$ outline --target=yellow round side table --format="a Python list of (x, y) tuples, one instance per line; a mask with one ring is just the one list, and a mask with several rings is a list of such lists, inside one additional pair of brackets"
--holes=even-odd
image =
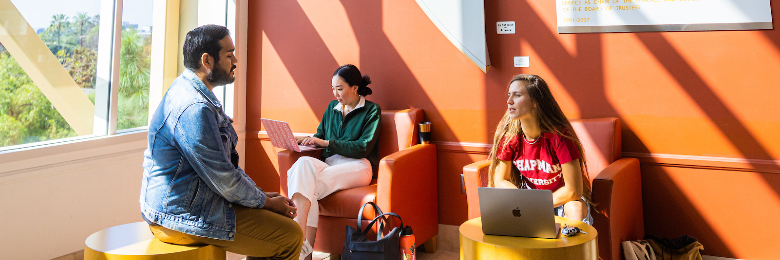
[(210, 245), (208, 246), (183, 246), (165, 243), (159, 240), (153, 236), (146, 222), (137, 222), (113, 227), (99, 231), (91, 235), (86, 239), (85, 243), (84, 260), (169, 260), (182, 259), (205, 260), (226, 260), (226, 250)]
[(536, 260), (557, 259), (598, 260), (597, 231), (591, 226), (583, 222), (555, 216), (555, 223), (566, 224), (577, 227), (586, 232), (570, 237), (565, 237), (559, 234), (559, 238), (553, 239), (533, 238), (487, 235), (483, 234), (481, 218), (472, 219), (462, 224), (459, 229), (460, 259), (464, 260), (479, 259), (532, 259)]

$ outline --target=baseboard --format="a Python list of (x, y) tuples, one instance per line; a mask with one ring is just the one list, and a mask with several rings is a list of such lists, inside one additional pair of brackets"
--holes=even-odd
[(84, 250), (81, 250), (71, 253), (52, 259), (53, 260), (83, 260), (84, 258)]

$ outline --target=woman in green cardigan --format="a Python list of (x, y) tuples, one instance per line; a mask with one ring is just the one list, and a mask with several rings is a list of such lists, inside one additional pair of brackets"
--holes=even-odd
[(372, 169), (378, 165), (378, 150), (376, 144), (378, 137), (381, 111), (379, 105), (364, 98), (373, 92), (367, 85), (371, 83), (369, 75), (362, 75), (356, 66), (349, 64), (337, 68), (332, 79), (332, 89), (336, 100), (330, 101), (314, 136), (296, 138), (301, 145), (311, 145), (325, 149), (320, 159), (305, 156), (298, 159), (288, 172), (288, 189), (293, 201), (298, 208), (298, 214), (295, 220), (302, 228), (306, 240), (303, 244), (300, 259), (311, 259), (312, 247), (314, 243), (318, 219), (318, 201), (336, 191), (369, 185), (372, 178)]

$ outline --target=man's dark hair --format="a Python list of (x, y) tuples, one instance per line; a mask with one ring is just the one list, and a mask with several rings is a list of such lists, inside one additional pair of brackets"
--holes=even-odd
[(219, 53), (222, 47), (220, 46), (219, 41), (229, 35), (229, 30), (223, 26), (210, 24), (198, 27), (187, 33), (184, 43), (183, 49), (184, 65), (187, 68), (194, 71), (201, 67), (201, 58), (204, 52), (215, 59), (215, 63), (219, 61)]

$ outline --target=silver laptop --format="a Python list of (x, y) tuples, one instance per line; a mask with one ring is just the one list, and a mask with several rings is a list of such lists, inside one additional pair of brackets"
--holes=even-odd
[(552, 191), (548, 190), (513, 189), (481, 187), (478, 190), (483, 233), (489, 235), (517, 236), (543, 238), (557, 238), (561, 226), (555, 222), (553, 209)]

